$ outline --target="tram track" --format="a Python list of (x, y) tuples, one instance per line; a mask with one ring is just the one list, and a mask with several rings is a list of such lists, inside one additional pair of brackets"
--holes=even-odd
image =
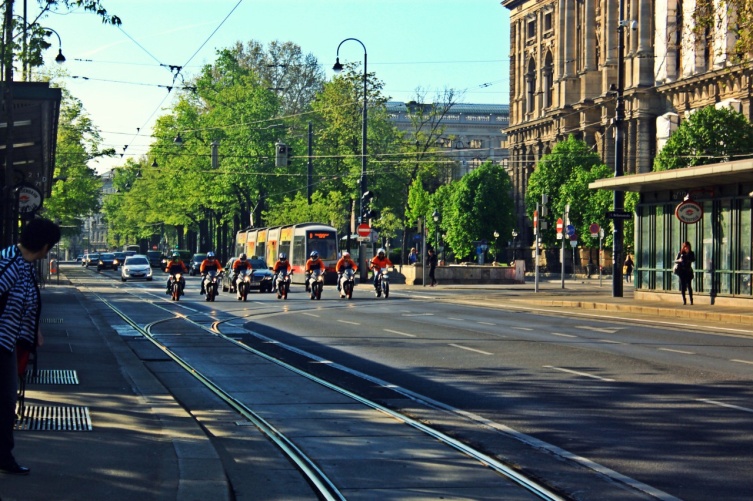
[[(344, 489), (337, 485), (342, 480), (342, 474), (333, 474), (326, 471), (330, 464), (326, 459), (313, 458), (292, 438), (288, 436), (257, 410), (215, 380), (211, 372), (170, 344), (169, 340), (176, 338), (175, 332), (191, 332), (193, 336), (199, 332), (213, 340), (212, 347), (221, 342), (223, 351), (230, 347), (237, 356), (259, 359), (283, 369), (298, 378), (305, 379), (354, 403), (366, 407), (380, 416), (387, 416), (393, 421), (417, 431), (433, 443), (437, 442), (472, 460), (482, 471), (490, 471), (527, 494), (520, 497), (504, 497), (510, 499), (541, 499), (560, 500), (567, 499), (531, 478), (485, 453), (419, 421), (354, 393), (343, 387), (323, 379), (245, 344), (237, 340), (238, 331), (226, 335), (221, 327), (239, 319), (247, 320), (249, 316), (265, 315), (270, 312), (260, 312), (242, 317), (233, 316), (219, 320), (216, 314), (176, 312), (172, 303), (162, 303), (158, 301), (143, 301), (171, 316), (145, 322), (140, 320), (141, 315), (124, 311), (120, 306), (101, 293), (93, 292), (109, 309), (172, 360), (188, 374), (207, 388), (236, 412), (250, 422), (271, 441), (289, 458), (306, 478), (321, 499), (347, 499), (347, 494), (342, 492), (353, 487), (346, 485)], [(211, 320), (207, 324), (202, 319)]]

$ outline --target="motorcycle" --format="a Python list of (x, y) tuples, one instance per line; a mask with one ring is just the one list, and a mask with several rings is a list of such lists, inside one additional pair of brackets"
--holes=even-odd
[(182, 273), (178, 273), (170, 275), (170, 293), (172, 301), (179, 301), (181, 295), (183, 295), (184, 283), (182, 276)]
[(282, 298), (286, 300), (289, 292), (292, 272), (287, 272), (287, 270), (283, 270), (277, 273), (275, 280), (275, 284), (277, 292), (277, 297), (278, 299)]
[(220, 281), (222, 274), (222, 272), (219, 273), (215, 271), (208, 271), (205, 275), (203, 279), (203, 285), (206, 298), (206, 301), (214, 301), (218, 293), (218, 289)]
[(378, 273), (376, 284), (376, 297), (381, 297), (382, 294), (384, 294), (385, 299), (389, 297), (389, 269), (385, 268), (381, 268), (377, 273)]
[(246, 269), (239, 272), (235, 280), (235, 289), (237, 292), (237, 300), (247, 301), (247, 297), (250, 290), (251, 284), (251, 280), (253, 271), (250, 269)]
[(340, 286), (341, 296), (347, 297), (348, 299), (352, 299), (353, 290), (355, 285), (354, 276), (355, 274), (353, 269), (349, 268), (344, 270), (340, 279)]
[(310, 297), (313, 301), (313, 299), (320, 300), (323, 288), (324, 282), (324, 275), (321, 269), (314, 269), (308, 279), (308, 283), (310, 290)]

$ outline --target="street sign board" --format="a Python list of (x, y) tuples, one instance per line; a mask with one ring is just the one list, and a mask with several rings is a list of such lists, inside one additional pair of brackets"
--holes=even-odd
[(610, 219), (615, 219), (628, 220), (633, 218), (633, 214), (631, 212), (621, 211), (610, 211), (606, 212), (606, 217)]
[(571, 237), (574, 235), (575, 235), (575, 227), (572, 225), (567, 225), (566, 230), (567, 235)]
[(592, 223), (589, 227), (590, 232), (592, 238), (597, 238), (599, 235), (600, 226), (596, 223)]
[(358, 235), (361, 237), (369, 237), (371, 233), (371, 228), (368, 224), (364, 223), (363, 223), (358, 226), (357, 231)]
[(558, 234), (561, 234), (563, 230), (563, 223), (564, 225), (562, 218), (558, 218), (556, 225), (556, 230)]

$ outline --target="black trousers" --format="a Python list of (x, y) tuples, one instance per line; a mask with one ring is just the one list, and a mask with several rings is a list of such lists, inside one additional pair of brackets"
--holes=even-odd
[(18, 386), (17, 362), (15, 352), (8, 352), (4, 349), (0, 349), (0, 466), (12, 465), (15, 461), (12, 451), (14, 447), (14, 441), (13, 432), (16, 416), (16, 406)]

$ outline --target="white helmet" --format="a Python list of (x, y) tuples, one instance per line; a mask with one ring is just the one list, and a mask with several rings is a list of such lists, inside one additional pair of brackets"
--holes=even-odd
[(386, 254), (386, 252), (384, 248), (379, 248), (377, 251), (377, 255), (381, 255)]
[(346, 251), (345, 250), (342, 254), (342, 256), (343, 258), (351, 256), (350, 255), (350, 253)]

